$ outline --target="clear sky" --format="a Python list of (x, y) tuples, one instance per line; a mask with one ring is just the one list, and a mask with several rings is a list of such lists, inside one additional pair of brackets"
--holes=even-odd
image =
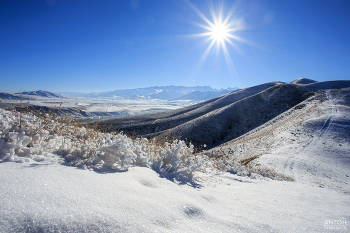
[(0, 91), (6, 92), (31, 91), (40, 89), (54, 92), (67, 91), (96, 92), (143, 87), (173, 85), (196, 86), (208, 85), (215, 88), (238, 87), (242, 88), (272, 81), (289, 82), (301, 77), (322, 81), (329, 80), (350, 80), (350, 0), (273, 0), (249, 1), (161, 0), (0, 0)]

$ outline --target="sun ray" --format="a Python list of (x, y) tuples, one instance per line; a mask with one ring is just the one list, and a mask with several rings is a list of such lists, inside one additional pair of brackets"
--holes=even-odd
[(208, 47), (202, 55), (200, 59), (196, 65), (194, 70), (195, 74), (195, 76), (198, 74), (202, 67), (210, 52), (215, 43), (215, 41), (211, 41), (210, 45)]
[(235, 35), (230, 34), (227, 36), (237, 41), (241, 42), (250, 46), (255, 47), (261, 49), (261, 47), (257, 44), (253, 42), (248, 40)]
[(240, 55), (244, 55), (242, 51), (239, 47), (240, 46), (238, 46), (230, 40), (227, 40), (227, 41)]
[(212, 27), (213, 26), (214, 26), (212, 22), (199, 10), (190, 2), (188, 1), (186, 1), (189, 6), (194, 10), (196, 14), (204, 20), (208, 25)]
[(233, 62), (229, 53), (225, 44), (223, 44), (222, 47), (223, 47), (223, 51), (225, 56), (225, 61), (226, 59), (227, 66), (231, 75), (233, 75), (233, 71), (237, 77), (237, 75), (236, 70)]

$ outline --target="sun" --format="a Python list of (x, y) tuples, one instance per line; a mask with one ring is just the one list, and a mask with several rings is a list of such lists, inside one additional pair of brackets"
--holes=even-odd
[(229, 34), (229, 30), (228, 25), (225, 25), (221, 23), (218, 23), (214, 25), (213, 26), (210, 30), (212, 39), (216, 41), (217, 42), (224, 42), (224, 40), (228, 40)]

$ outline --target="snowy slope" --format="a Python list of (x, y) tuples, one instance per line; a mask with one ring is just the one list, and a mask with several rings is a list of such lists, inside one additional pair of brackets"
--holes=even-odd
[(271, 167), (282, 173), (293, 177), (296, 181), (312, 185), (323, 188), (325, 187), (333, 189), (339, 192), (350, 194), (350, 152), (350, 88), (346, 88), (337, 90), (331, 89), (321, 92), (275, 118), (258, 128), (238, 138), (224, 144), (207, 152), (214, 155), (225, 154), (241, 159), (256, 158), (252, 161), (264, 166)]
[[(325, 94), (325, 101), (315, 104), (317, 107), (310, 111), (307, 119), (303, 122), (296, 125), (274, 137), (282, 137), (279, 148), (266, 155), (262, 155), (258, 161), (267, 165), (272, 166), (286, 174), (292, 175), (295, 179), (304, 183), (312, 183), (322, 187), (329, 187), (341, 192), (350, 193), (350, 185), (349, 183), (350, 169), (350, 89), (339, 91), (333, 91), (327, 90)], [(319, 112), (323, 113), (320, 116)]]

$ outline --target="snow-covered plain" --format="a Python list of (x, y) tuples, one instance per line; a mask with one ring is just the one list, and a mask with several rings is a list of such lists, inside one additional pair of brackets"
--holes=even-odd
[(0, 232), (347, 232), (350, 217), (349, 180), (349, 153), (350, 149), (349, 130), (349, 89), (339, 90), (327, 90), (305, 101), (258, 128), (216, 149), (221, 151), (238, 149), (242, 157), (260, 155), (255, 161), (263, 166), (273, 167), (278, 171), (292, 177), (295, 181), (274, 180), (262, 174), (247, 170), (237, 164), (225, 169), (232, 172), (220, 171), (209, 158), (200, 154), (195, 155), (192, 148), (179, 141), (158, 146), (150, 140), (133, 140), (121, 134), (95, 134), (84, 128), (71, 127), (54, 121), (44, 121), (32, 115), (21, 114), (0, 109), (1, 124), (0, 159)]

